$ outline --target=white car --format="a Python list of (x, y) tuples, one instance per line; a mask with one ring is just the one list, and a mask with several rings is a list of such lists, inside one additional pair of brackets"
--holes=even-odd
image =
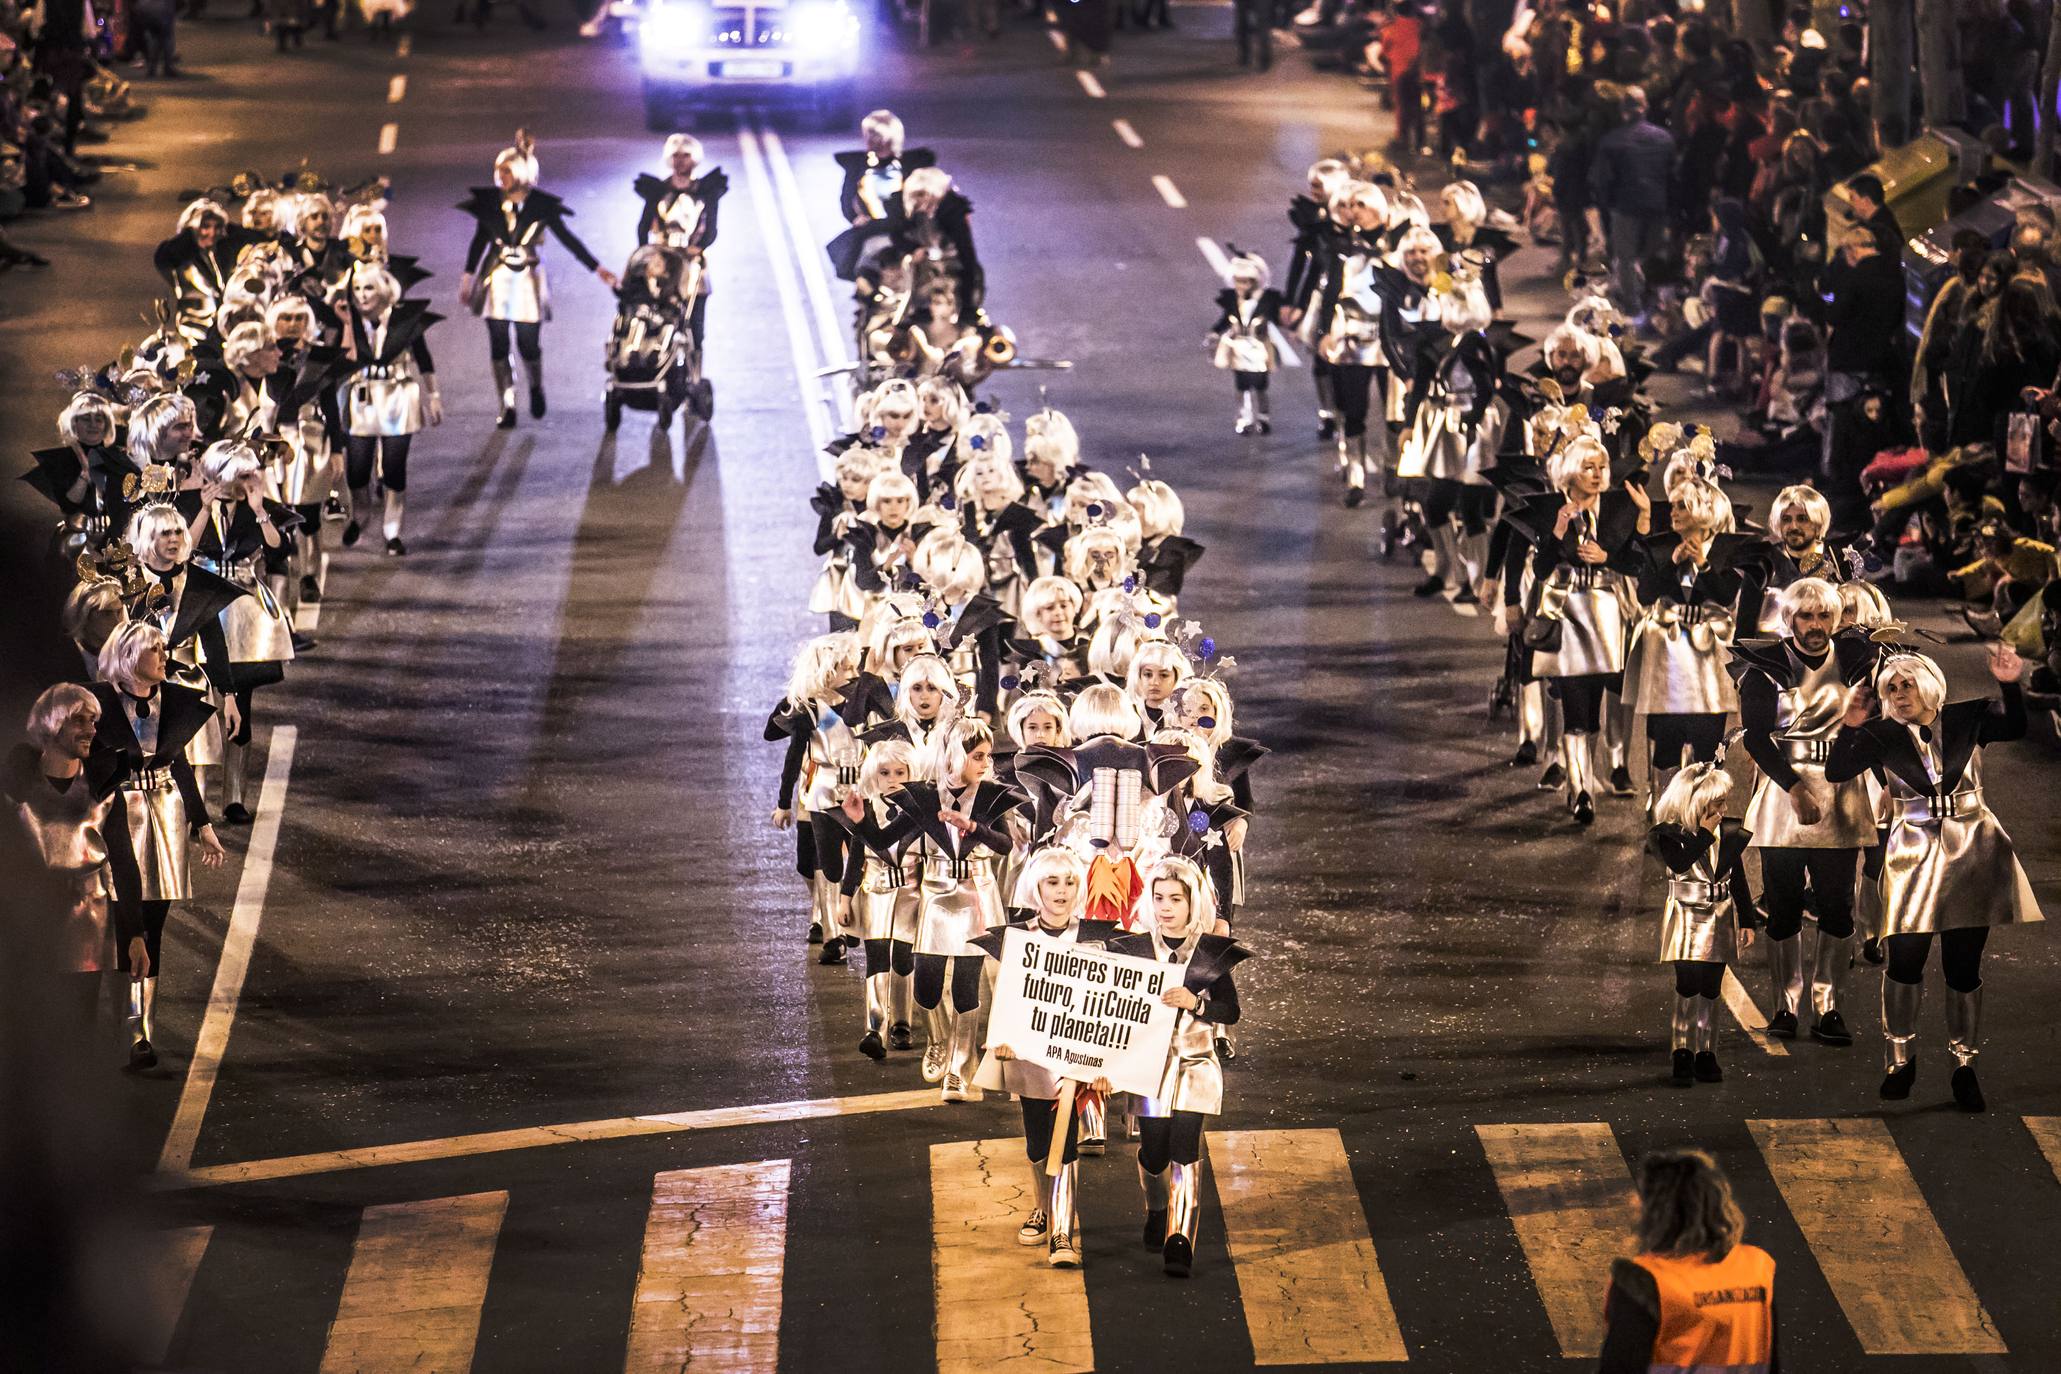
[(638, 28), (637, 39), (648, 127), (659, 133), (673, 128), (675, 107), (755, 103), (805, 104), (826, 124), (846, 124), (853, 118), (853, 85), (861, 57), (862, 28), (858, 13), (844, 0), (759, 0), (748, 4), (706, 3), (702, 0), (647, 0)]

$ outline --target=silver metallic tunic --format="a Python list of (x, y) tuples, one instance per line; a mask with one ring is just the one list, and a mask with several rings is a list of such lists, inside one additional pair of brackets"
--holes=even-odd
[(1779, 690), (1776, 739), (1792, 768), (1819, 803), (1824, 815), (1818, 824), (1806, 826), (1799, 819), (1789, 793), (1763, 774), (1758, 777), (1744, 822), (1760, 848), (1863, 848), (1876, 842), (1876, 826), (1865, 784), (1859, 778), (1835, 785), (1825, 779), (1825, 763), (1844, 714), (1847, 691), (1836, 651), (1827, 651), (1821, 664), (1813, 668), (1785, 644), (1798, 670), (1796, 686)]
[(1604, 565), (1569, 562), (1554, 567), (1539, 590), (1537, 614), (1557, 615), (1563, 626), (1561, 646), (1555, 653), (1534, 653), (1531, 673), (1538, 678), (1570, 677), (1619, 673), (1625, 667), (1627, 624), (1636, 603), (1629, 579)]
[(1627, 696), (1640, 714), (1719, 714), (1738, 709), (1736, 690), (1724, 668), (1725, 652), (1735, 633), (1735, 617), (1729, 610), (1716, 606), (1663, 599), (1646, 609), (1633, 631), (1627, 662)]
[[(1222, 1070), (1214, 1048), (1215, 1026), (1186, 1011), (1179, 1011), (1176, 1018), (1169, 1056), (1158, 1088), (1151, 1096), (1134, 1098), (1136, 1114), (1142, 1117), (1165, 1117), (1179, 1110), (1210, 1115), (1221, 1114), (1223, 1098)], [(1151, 935), (1157, 960), (1185, 969), (1197, 941), (1192, 935), (1177, 948), (1169, 947), (1156, 930)]]
[[(1943, 796), (1920, 792), (1895, 770), (1888, 770), (1887, 800), (1893, 815), (1880, 884), (1879, 932), (1887, 936), (2040, 921), (2044, 919), (2007, 833), (1984, 800), (1981, 776), (1981, 747), (1973, 751), (1954, 791)], [(1927, 758), (1929, 768), (1937, 777), (1937, 758)]]
[(80, 775), (62, 793), (39, 777), (30, 781), (29, 796), (18, 804), (17, 815), (46, 868), (66, 882), (70, 905), (57, 951), (63, 967), (76, 972), (96, 972), (116, 967), (108, 906), (112, 890), (105, 833), (116, 799), (113, 795), (95, 800), (86, 777)]
[(1719, 865), (1725, 843), (1722, 834), (1683, 872), (1668, 871), (1666, 899), (1662, 915), (1660, 951), (1656, 962), (1667, 963), (1682, 961), (1731, 963), (1737, 960), (1737, 912), (1729, 881)]
[[(982, 950), (968, 943), (1007, 920), (995, 857), (975, 837), (954, 835), (950, 848), (926, 830), (920, 845), (921, 876), (916, 954), (981, 956)], [(944, 807), (971, 806), (975, 793), (971, 788), (957, 802), (941, 787), (938, 792)]]

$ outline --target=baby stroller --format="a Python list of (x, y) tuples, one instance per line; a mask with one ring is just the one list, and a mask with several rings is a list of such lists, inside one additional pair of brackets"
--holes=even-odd
[(705, 424), (713, 415), (713, 390), (701, 373), (701, 358), (690, 324), (690, 309), (700, 290), (703, 267), (698, 258), (689, 259), (683, 273), (667, 250), (647, 245), (633, 253), (624, 271), (617, 314), (606, 351), (607, 384), (604, 405), (607, 430), (616, 431), (625, 407), (656, 412), (658, 429), (669, 428), (675, 413), (683, 408)]

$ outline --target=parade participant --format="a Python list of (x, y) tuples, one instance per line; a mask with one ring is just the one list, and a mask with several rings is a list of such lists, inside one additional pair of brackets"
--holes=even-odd
[(833, 632), (808, 641), (797, 654), (785, 695), (764, 730), (766, 740), (788, 739), (771, 823), (782, 832), (799, 821), (798, 864), (810, 890), (808, 942), (822, 944), (820, 964), (842, 964), (847, 931), (838, 918), (838, 888), (845, 874), (845, 832), (833, 817), (841, 800), (857, 782), (864, 753), (855, 727), (863, 723), (862, 704), (844, 692), (858, 671), (859, 643), (855, 635)]
[[(1420, 328), (1410, 333), (1416, 349), (1402, 361), (1408, 365), (1403, 434), (1396, 470), (1399, 479), (1425, 478), (1430, 482), (1421, 513), (1431, 546), (1432, 566), (1413, 594), (1424, 597), (1452, 590), (1454, 604), (1476, 604), (1484, 554), (1482, 547), (1495, 494), (1481, 473), (1494, 466), (1509, 409), (1499, 396), (1503, 382), (1503, 357), (1486, 333), (1494, 315), (1480, 280), (1457, 267), (1443, 277), (1435, 276), (1422, 313), (1435, 314), (1442, 333)], [(1418, 254), (1426, 248), (1420, 236), (1409, 240)]]
[(1195, 863), (1210, 878), (1221, 933), (1228, 933), (1233, 909), (1235, 856), (1242, 849), (1247, 827), (1247, 814), (1236, 806), (1231, 788), (1216, 779), (1208, 743), (1192, 730), (1171, 726), (1157, 730), (1149, 739), (1152, 744), (1177, 746), (1196, 764), (1196, 772), (1159, 801), (1173, 823), (1167, 840), (1170, 851)]
[[(1229, 688), (1219, 676), (1193, 677), (1182, 684), (1174, 698), (1173, 725), (1195, 732), (1212, 750), (1211, 770), (1216, 779), (1232, 789), (1233, 803), (1250, 818), (1256, 806), (1251, 780), (1251, 767), (1271, 751), (1256, 741), (1234, 733), (1233, 700)], [(1221, 913), (1228, 921), (1245, 903), (1244, 880), (1244, 850), (1242, 845), (1234, 849), (1235, 881), (1232, 906)]]
[[(913, 776), (911, 746), (904, 740), (885, 740), (867, 749), (855, 787), (840, 801), (838, 815), (844, 823), (867, 822), (863, 829), (853, 824), (857, 838), (846, 863), (839, 896), (841, 928), (856, 930), (866, 955), (865, 998), (865, 1031), (858, 1046), (861, 1053), (878, 1062), (888, 1051), (912, 1048), (912, 979), (918, 930), (920, 865), (913, 836), (879, 850), (865, 836), (883, 834), (892, 819), (889, 802)], [(852, 817), (854, 798), (862, 814)]]
[(1136, 561), (1145, 589), (1176, 602), (1188, 571), (1204, 554), (1204, 545), (1185, 537), (1185, 506), (1171, 485), (1146, 475), (1125, 493), (1125, 499), (1138, 517), (1140, 540)]
[(1030, 799), (1028, 847), (1034, 851), (1051, 843), (1061, 808), (1072, 796), (1053, 787), (1034, 768), (1029, 773), (1015, 770), (1015, 759), (1034, 746), (1057, 750), (1070, 748), (1072, 741), (1066, 705), (1054, 691), (1038, 689), (1023, 692), (1008, 708), (1005, 723), (1007, 735), (1016, 750), (1010, 761), (1010, 775), (1014, 785)]
[(1080, 463), (1080, 441), (1072, 423), (1062, 412), (1045, 407), (1027, 417), (1021, 463), (1027, 494), (1026, 500), (1041, 514), (1049, 515), (1054, 504), (1064, 501), (1066, 491)]
[(1490, 223), (1492, 216), (1478, 187), (1473, 182), (1464, 180), (1447, 183), (1439, 193), (1447, 219), (1433, 227), (1449, 255), (1464, 255), (1473, 264), (1492, 310), (1499, 313), (1504, 305), (1500, 285), (1499, 264), (1516, 250), (1516, 240), (1500, 225)]
[(133, 905), (146, 961), (131, 963), (131, 941), (118, 948), (121, 969), (135, 981), (130, 1056), (132, 1068), (155, 1067), (154, 1008), (162, 966), (161, 937), (171, 903), (191, 897), (189, 849), (197, 843), (202, 866), (219, 867), (226, 859), (185, 751), (213, 712), (201, 693), (166, 679), (170, 665), (165, 634), (148, 622), (132, 621), (115, 632), (101, 651), (100, 680), (90, 688), (101, 710), (88, 764), (88, 780), (94, 788), (118, 787), (119, 812), (106, 832), (116, 900)]
[(266, 322), (281, 350), (282, 369), (290, 379), (282, 389), (267, 471), (280, 500), (300, 518), (293, 536), (298, 581), (289, 587), (296, 605), (321, 601), (322, 519), (325, 500), (344, 478), (344, 426), (336, 386), (344, 366), (340, 350), (319, 344), (314, 310), (303, 297), (288, 295), (272, 304)]
[(340, 392), (340, 408), (345, 429), (346, 481), (351, 495), (351, 515), (341, 538), (346, 547), (357, 543), (363, 524), (371, 519), (370, 492), (375, 471), (384, 493), (382, 527), (388, 556), (402, 556), (408, 552), (402, 538), (408, 459), (412, 438), (426, 426), (441, 425), (443, 411), (433, 363), (426, 340), (426, 330), (441, 319), (419, 301), (402, 301), (398, 282), (384, 269), (362, 264), (351, 271), (346, 338), (347, 370)]
[(139, 477), (139, 496), (127, 496), (124, 476), (125, 500), (138, 501), (142, 490), (167, 494), (185, 478), (188, 456), (199, 436), (197, 411), (191, 399), (174, 392), (150, 397), (130, 411), (126, 443), (129, 465)]
[[(903, 470), (915, 480), (926, 500), (930, 486), (950, 486), (953, 481), (961, 430), (972, 413), (963, 389), (949, 377), (931, 376), (917, 382), (920, 424), (902, 454)], [(919, 478), (912, 468), (920, 469), (924, 475)]]
[(1200, 1174), (1204, 1117), (1221, 1114), (1223, 1103), (1222, 1069), (1214, 1049), (1215, 1028), (1236, 1025), (1240, 1006), (1230, 971), (1249, 954), (1227, 937), (1210, 934), (1216, 915), (1209, 881), (1191, 861), (1170, 855), (1156, 865), (1151, 883), (1152, 925), (1148, 932), (1115, 937), (1106, 944), (1108, 951), (1180, 966), (1183, 981), (1161, 993), (1161, 1001), (1178, 1009), (1166, 1067), (1156, 1092), (1133, 1102), (1140, 1129), (1139, 1174), (1146, 1212), (1143, 1236), (1146, 1247), (1160, 1251), (1164, 1270), (1170, 1276), (1187, 1277), (1192, 1269), (1201, 1202)]
[(1639, 1164), (1636, 1181), (1639, 1212), (1636, 1234), (1637, 1257), (1612, 1261), (1599, 1374), (1646, 1374), (1660, 1370), (1779, 1370), (1773, 1260), (1763, 1250), (1743, 1243), (1745, 1224), (1724, 1175), (1708, 1154), (1691, 1149), (1648, 1154)]
[(852, 578), (852, 549), (845, 538), (864, 513), (871, 480), (881, 469), (884, 461), (876, 450), (855, 446), (840, 451), (834, 463), (835, 482), (820, 484), (810, 504), (819, 521), (812, 549), (825, 560), (812, 591), (808, 607), (811, 613), (827, 615), (831, 632), (855, 629), (866, 605)]
[(856, 229), (887, 218), (894, 199), (902, 190), (908, 172), (935, 165), (935, 155), (927, 148), (904, 149), (905, 133), (903, 122), (888, 109), (875, 109), (862, 118), (860, 126), (865, 145), (863, 149), (836, 153), (834, 159), (844, 174), (839, 196), (840, 216)]
[(644, 204), (637, 227), (638, 243), (657, 246), (669, 256), (680, 294), (689, 301), (689, 325), (697, 350), (702, 349), (709, 283), (700, 263), (717, 238), (719, 201), (728, 189), (727, 176), (718, 168), (696, 175), (705, 155), (701, 143), (691, 135), (677, 132), (667, 137), (662, 154), (669, 173), (665, 178), (639, 173), (632, 187)]
[(1049, 575), (1036, 578), (1022, 594), (1020, 621), (1026, 636), (1009, 640), (1005, 646), (1005, 675), (1027, 676), (1035, 667), (1047, 686), (1057, 688), (1077, 682), (1087, 675), (1087, 636), (1081, 633), (1079, 619), (1085, 601), (1079, 588), (1065, 577)]
[(1675, 773), (1655, 802), (1648, 844), (1668, 870), (1667, 896), (1662, 916), (1659, 962), (1674, 965), (1675, 993), (1671, 1023), (1672, 1081), (1678, 1086), (1722, 1081), (1722, 1070), (1715, 1053), (1715, 1013), (1727, 966), (1736, 963), (1741, 949), (1749, 946), (1760, 921), (1743, 864), (1751, 834), (1723, 814), (1733, 785), (1720, 760), (1698, 760)]
[(868, 600), (904, 587), (913, 575), (908, 568), (920, 539), (929, 532), (929, 524), (911, 521), (918, 502), (917, 486), (896, 468), (878, 472), (869, 483), (864, 514), (850, 526), (846, 537), (851, 549), (850, 561), (853, 583)]
[(191, 344), (201, 344), (216, 336), (216, 315), (228, 287), (229, 278), (244, 238), (243, 230), (232, 232), (226, 211), (214, 200), (203, 197), (192, 200), (179, 215), (174, 234), (157, 245), (152, 261), (173, 291), (173, 320), (178, 333)]
[(131, 606), (131, 617), (151, 623), (163, 633), (171, 660), (170, 674), (180, 686), (201, 690), (211, 710), (187, 757), (196, 768), (221, 764), (225, 756), (225, 735), (235, 733), (241, 724), (234, 695), (236, 678), (220, 613), (247, 592), (226, 579), (191, 562), (194, 540), (189, 522), (174, 505), (159, 502), (138, 507), (124, 538), (147, 577)]
[(898, 677), (894, 693), (894, 718), (864, 731), (864, 742), (871, 744), (887, 739), (901, 739), (912, 745), (912, 773), (917, 780), (936, 782), (942, 753), (953, 726), (963, 713), (963, 693), (947, 662), (935, 652), (918, 652), (907, 660)]
[(253, 692), (283, 680), (283, 665), (295, 657), (291, 626), (267, 568), (269, 558), (286, 548), (287, 528), (298, 520), (291, 510), (264, 497), (262, 464), (248, 444), (233, 440), (214, 443), (203, 454), (200, 466), (205, 485), (198, 493), (181, 493), (180, 508), (192, 510), (192, 521), (199, 529), (193, 561), (248, 593), (232, 600), (219, 612), (238, 723), (223, 742), (223, 822), (247, 825), (254, 815), (245, 802), (248, 751), (253, 729)]
[(23, 478), (58, 506), (68, 528), (82, 531), (90, 544), (99, 545), (124, 527), (132, 502), (124, 487), (127, 477), (141, 475), (117, 441), (118, 424), (112, 402), (99, 391), (81, 390), (74, 394), (57, 420), (60, 446), (34, 451), (31, 455), (34, 465)]
[(546, 415), (540, 327), (552, 314), (541, 249), (546, 232), (554, 236), (578, 262), (613, 291), (620, 280), (596, 258), (566, 224), (572, 213), (560, 198), (540, 189), (534, 141), (526, 130), (518, 130), (514, 146), (501, 150), (493, 164), (495, 186), (471, 188), (469, 199), (457, 207), (474, 217), (476, 228), (467, 250), (459, 294), (466, 307), (486, 320), (490, 355), (500, 406), (497, 428), (512, 429), (516, 423), (514, 371), (510, 359), (511, 332), (529, 378), (529, 413), (538, 420)]
[(1888, 962), (1881, 996), (1887, 1071), (1879, 1095), (1894, 1100), (1908, 1098), (1916, 1075), (1916, 1040), (1925, 966), (1936, 934), (1940, 943), (1949, 1049), (1956, 1063), (1950, 1086), (1958, 1107), (1979, 1112), (1987, 1106), (1975, 1071), (1981, 1043), (1982, 955), (1992, 927), (2044, 919), (2008, 835), (1985, 801), (1982, 778), (1982, 747), (2023, 738), (2028, 722), (2021, 684), (2024, 664), (2009, 645), (1990, 645), (1989, 670), (1999, 689), (1998, 700), (1946, 701), (1947, 685), (1938, 664), (1925, 655), (1893, 649), (1847, 703), (1825, 767), (1826, 780), (1839, 785), (1872, 770), (1884, 781), (1893, 815), (1881, 880), (1882, 926)]
[(1188, 657), (1179, 647), (1165, 640), (1150, 640), (1139, 645), (1130, 657), (1125, 676), (1125, 689), (1139, 710), (1148, 730), (1157, 730), (1167, 724), (1174, 696), (1182, 684), (1192, 675), (1193, 666)]
[(99, 652), (112, 632), (128, 619), (128, 606), (123, 598), (121, 582), (109, 577), (94, 577), (79, 581), (67, 596), (60, 618), (65, 634), (81, 655), (85, 672), (89, 674), (96, 672)]
[(1809, 577), (1836, 584), (1848, 577), (1843, 548), (1827, 542), (1831, 516), (1828, 500), (1808, 484), (1788, 486), (1778, 493), (1768, 515), (1774, 538), (1761, 564), (1761, 573), (1748, 589), (1746, 603), (1742, 605), (1742, 624), (1757, 625), (1763, 635), (1783, 634), (1780, 592), (1799, 579)]
[(1856, 873), (1859, 851), (1875, 842), (1876, 825), (1865, 786), (1853, 775), (1833, 784), (1825, 769), (1851, 685), (1865, 680), (1878, 655), (1875, 645), (1862, 634), (1833, 635), (1842, 610), (1835, 586), (1819, 578), (1802, 578), (1785, 587), (1780, 599), (1786, 635), (1780, 640), (1739, 641), (1727, 669), (1737, 682), (1743, 744), (1761, 772), (1744, 822), (1760, 852), (1773, 1004), (1767, 1031), (1784, 1039), (1796, 1036), (1803, 1007), (1805, 976), (1801, 930), (1806, 908), (1817, 916), (1818, 940), (1810, 975), (1811, 1038), (1836, 1047), (1853, 1043), (1837, 1004), (1852, 953)]
[(844, 232), (829, 247), (840, 278), (851, 280), (862, 303), (885, 289), (906, 302), (922, 302), (932, 277), (950, 276), (957, 284), (958, 323), (971, 324), (977, 319), (984, 294), (984, 279), (971, 228), (972, 203), (954, 186), (951, 176), (934, 165), (909, 171), (879, 221)]
[(1268, 286), (1270, 272), (1264, 260), (1248, 253), (1234, 256), (1229, 267), (1230, 287), (1217, 293), (1216, 304), (1220, 315), (1208, 334), (1215, 368), (1232, 372), (1240, 407), (1233, 429), (1240, 435), (1271, 432), (1268, 386), (1270, 374), (1278, 367), (1278, 354), (1271, 334), (1278, 327), (1282, 297)]
[(1643, 718), (1649, 747), (1647, 801), (1649, 814), (1687, 752), (1691, 760), (1704, 763), (1716, 757), (1728, 714), (1736, 708), (1737, 696), (1724, 664), (1734, 634), (1742, 577), (1729, 563), (1730, 545), (1720, 546), (1718, 532), (1731, 503), (1714, 484), (1691, 477), (1674, 488), (1667, 511), (1672, 531), (1636, 540), (1627, 550), (1626, 564), (1641, 613), (1631, 632), (1623, 697)]
[(1532, 556), (1533, 592), (1526, 614), (1525, 641), (1532, 649), (1530, 673), (1550, 681), (1561, 705), (1560, 758), (1568, 807), (1578, 825), (1587, 826), (1594, 821), (1593, 737), (1601, 730), (1605, 695), (1620, 683), (1632, 591), (1626, 578), (1609, 564), (1635, 536), (1647, 532), (1651, 501), (1637, 482), (1611, 492), (1610, 457), (1601, 440), (1586, 431), (1565, 444), (1548, 459), (1549, 477), (1562, 499), (1549, 525), (1542, 525)]
[(133, 906), (115, 902), (107, 832), (120, 818), (113, 818), (116, 778), (105, 775), (97, 785), (85, 776), (101, 713), (100, 703), (86, 686), (62, 682), (41, 692), (28, 712), (26, 743), (14, 746), (8, 757), (0, 788), (46, 870), (62, 885), (64, 924), (45, 945), (69, 985), (63, 1004), (85, 1029), (93, 1020), (104, 973), (116, 967), (118, 949), (125, 951), (128, 965), (147, 977), (151, 962)]
[(1024, 589), (1040, 574), (1035, 535), (1042, 525), (1037, 513), (1023, 503), (1027, 490), (1013, 457), (1013, 445), (1003, 424), (991, 414), (973, 416), (962, 432), (959, 443), (969, 454), (959, 465), (953, 489), (960, 516), (959, 532), (982, 556), (986, 589), (1012, 618), (1020, 614)]
[(294, 233), (287, 246), (288, 261), (298, 270), (298, 289), (313, 302), (327, 303), (336, 285), (348, 279), (350, 264), (348, 249), (335, 235), (336, 212), (326, 193), (318, 189), (301, 192), (294, 197)]
[[(1287, 217), (1295, 230), (1283, 292), (1283, 323), (1294, 326), (1307, 345), (1313, 343), (1321, 323), (1311, 306), (1321, 295), (1327, 273), (1331, 270), (1335, 235), (1344, 222), (1332, 218), (1333, 199), (1339, 188), (1352, 180), (1345, 164), (1336, 158), (1324, 158), (1309, 166), (1305, 191), (1292, 198)], [(1337, 419), (1332, 365), (1318, 352), (1313, 352), (1310, 363), (1317, 404), (1319, 438), (1328, 441), (1336, 436)]]
[(1371, 432), (1375, 446), (1372, 458), (1377, 468), (1386, 453), (1386, 429), (1378, 415), (1370, 432), (1369, 417), (1377, 384), (1384, 392), (1388, 359), (1383, 344), (1384, 297), (1380, 288), (1383, 250), (1377, 236), (1386, 216), (1386, 202), (1379, 188), (1363, 182), (1346, 182), (1335, 190), (1330, 210), (1337, 227), (1332, 236), (1322, 293), (1315, 308), (1316, 353), (1330, 366), (1335, 407), (1338, 412), (1337, 465), (1346, 482), (1345, 504), (1354, 508), (1363, 503)]
[[(1070, 1108), (1063, 1130), (1057, 1118), (1062, 1094), (1061, 1078), (1045, 1067), (1021, 1060), (1008, 1043), (992, 1045), (976, 1077), (983, 1090), (1012, 1092), (1020, 1099), (1026, 1147), (1034, 1195), (1040, 1200), (1018, 1231), (1018, 1243), (1025, 1246), (1046, 1245), (1048, 1263), (1054, 1267), (1079, 1267), (1082, 1262), (1077, 1196), (1079, 1137), (1083, 1114)], [(1115, 926), (1082, 920), (1086, 872), (1079, 857), (1065, 847), (1052, 847), (1034, 854), (1020, 877), (1015, 904), (1032, 912), (1028, 919), (1009, 924), (1060, 944), (1097, 947), (1119, 933)], [(975, 942), (992, 961), (1002, 957), (1004, 930), (992, 930)], [(1100, 1076), (1083, 1087), (1103, 1097), (1111, 1085)], [(1046, 1164), (1055, 1145), (1061, 1150), (1061, 1167), (1055, 1175)]]

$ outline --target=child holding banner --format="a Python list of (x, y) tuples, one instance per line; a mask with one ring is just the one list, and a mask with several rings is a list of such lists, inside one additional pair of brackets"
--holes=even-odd
[(1170, 854), (1155, 867), (1150, 884), (1153, 929), (1108, 941), (1107, 951), (1182, 966), (1182, 983), (1163, 992), (1160, 999), (1180, 1012), (1159, 1090), (1133, 1102), (1140, 1124), (1139, 1176), (1146, 1207), (1144, 1244), (1160, 1251), (1165, 1273), (1184, 1278), (1191, 1272), (1199, 1217), (1203, 1117), (1222, 1113), (1222, 1071), (1214, 1046), (1216, 1028), (1237, 1023), (1240, 1009), (1230, 970), (1250, 955), (1228, 938), (1205, 933), (1215, 925), (1216, 909), (1211, 882), (1192, 861)]
[[(1069, 1108), (1061, 1142), (1062, 1162), (1056, 1174), (1046, 1167), (1059, 1130), (1058, 1109), (1062, 1096), (1062, 1081), (1049, 1068), (1018, 1058), (1010, 1045), (995, 1044), (974, 1079), (979, 1088), (1010, 1091), (1020, 1097), (1027, 1156), (1039, 1204), (1018, 1232), (1020, 1245), (1047, 1244), (1047, 1262), (1055, 1267), (1078, 1267), (1081, 1262), (1076, 1189), (1079, 1115)], [(1076, 854), (1062, 847), (1048, 847), (1032, 855), (1019, 881), (1014, 904), (1032, 911), (1031, 918), (1011, 924), (1063, 943), (1098, 947), (1121, 932), (1113, 923), (1083, 921), (1086, 866)], [(996, 928), (975, 942), (994, 960), (1001, 956), (1005, 931)], [(1109, 1092), (1108, 1078), (1096, 1078), (1090, 1085), (1098, 1096)]]

